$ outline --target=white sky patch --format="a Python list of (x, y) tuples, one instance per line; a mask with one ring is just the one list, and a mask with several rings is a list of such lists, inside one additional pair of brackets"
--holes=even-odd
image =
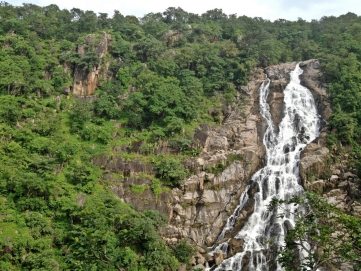
[(351, 12), (361, 15), (361, 7), (360, 0), (345, 0), (341, 1), (337, 0), (270, 0), (210, 0), (206, 1), (186, 0), (99, 0), (29, 0), (8, 0), (7, 2), (13, 5), (20, 5), (24, 2), (31, 3), (41, 6), (55, 4), (62, 8), (71, 9), (74, 7), (84, 10), (91, 10), (95, 12), (101, 12), (108, 13), (111, 17), (115, 9), (119, 10), (123, 15), (133, 15), (141, 17), (150, 12), (163, 12), (169, 7), (181, 7), (184, 11), (200, 14), (215, 8), (223, 9), (223, 13), (230, 14), (236, 13), (239, 16), (245, 15), (249, 17), (261, 17), (272, 21), (280, 18), (294, 21), (300, 18), (309, 21), (312, 19), (319, 19), (324, 16), (337, 16)]

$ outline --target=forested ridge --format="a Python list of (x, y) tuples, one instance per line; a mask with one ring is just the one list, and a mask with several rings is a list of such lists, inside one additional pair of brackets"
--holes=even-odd
[[(165, 243), (156, 231), (168, 221), (165, 216), (155, 211), (138, 212), (115, 197), (109, 188), (113, 184), (101, 177), (108, 172), (92, 163), (92, 159), (105, 153), (111, 155), (115, 146), (131, 146), (121, 152), (125, 160), (137, 159), (154, 164), (157, 172), (148, 177), (153, 184), (149, 187), (155, 195), (180, 185), (192, 172), (183, 163), (186, 159), (197, 155), (200, 150), (190, 139), (199, 124), (220, 125), (222, 105), (232, 103), (240, 87), (246, 84), (249, 73), (255, 68), (286, 62), (318, 58), (332, 103), (333, 112), (327, 124), (330, 132), (326, 142), (336, 155), (345, 145), (350, 147), (349, 164), (361, 172), (361, 17), (351, 13), (336, 17), (326, 17), (308, 22), (300, 18), (296, 21), (278, 20), (273, 22), (259, 18), (224, 14), (221, 9), (210, 10), (201, 15), (189, 13), (180, 8), (169, 7), (165, 12), (147, 14), (141, 18), (124, 16), (116, 9), (113, 16), (78, 9), (62, 10), (54, 4), (42, 8), (31, 3), (16, 7), (1, 1), (0, 9), (0, 270), (176, 270), (181, 262), (188, 264), (194, 248), (185, 241), (173, 246)], [(107, 67), (101, 77), (99, 86), (89, 99), (72, 95), (65, 90), (72, 85), (76, 69), (87, 72), (102, 64)], [(158, 155), (153, 151), (159, 141), (165, 140), (178, 152), (174, 154)], [(100, 57), (95, 50), (104, 32), (111, 36), (106, 55)], [(86, 45), (86, 53), (82, 55), (77, 50), (87, 37), (92, 37)], [(140, 193), (146, 187), (139, 185), (132, 185), (133, 193)], [(131, 147), (134, 142), (140, 142), (139, 151), (132, 152)], [(224, 164), (208, 170), (215, 172), (223, 170)]]

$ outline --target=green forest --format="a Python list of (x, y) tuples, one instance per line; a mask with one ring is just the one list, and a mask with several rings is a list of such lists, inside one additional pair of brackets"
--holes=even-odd
[[(278, 20), (274, 22), (260, 18), (224, 14), (221, 9), (210, 10), (200, 15), (187, 12), (181, 8), (171, 7), (162, 12), (145, 14), (142, 18), (122, 15), (117, 9), (111, 18), (108, 14), (76, 9), (66, 10), (54, 5), (42, 7), (31, 4), (16, 6), (1, 1), (0, 6), (0, 263), (0, 270), (175, 270), (182, 264), (188, 264), (196, 248), (185, 239), (175, 246), (167, 245), (158, 233), (158, 229), (167, 223), (167, 216), (155, 211), (137, 212), (134, 208), (118, 199), (110, 190), (111, 182), (104, 179), (104, 170), (92, 163), (92, 159), (103, 154), (112, 154), (115, 147), (140, 143), (139, 151), (121, 150), (122, 157), (129, 160), (136, 159), (154, 164), (157, 171), (150, 178), (152, 184), (150, 188), (155, 195), (180, 185), (193, 172), (182, 163), (188, 158), (196, 156), (200, 151), (191, 140), (196, 127), (203, 123), (221, 125), (219, 114), (209, 114), (210, 109), (221, 111), (222, 105), (232, 103), (240, 87), (247, 84), (248, 75), (255, 68), (286, 62), (318, 59), (332, 104), (333, 112), (327, 124), (331, 132), (327, 138), (327, 145), (336, 152), (344, 146), (350, 146), (350, 163), (361, 173), (361, 17), (351, 13), (336, 17), (330, 16), (308, 22), (300, 18), (296, 21)], [(93, 99), (77, 97), (67, 90), (72, 85), (75, 72), (87, 73), (99, 65), (107, 67), (100, 77), (100, 86), (89, 96)], [(157, 155), (154, 151), (156, 142), (167, 140), (177, 152), (169, 155)], [(105, 55), (100, 58), (96, 48), (105, 33), (110, 37)], [(144, 187), (133, 185), (134, 193), (140, 193)], [(78, 53), (79, 46), (85, 46), (85, 54)], [(356, 246), (361, 247), (361, 239), (359, 234)], [(225, 165), (220, 165), (212, 171), (222, 170)], [(360, 225), (352, 228), (360, 233)]]

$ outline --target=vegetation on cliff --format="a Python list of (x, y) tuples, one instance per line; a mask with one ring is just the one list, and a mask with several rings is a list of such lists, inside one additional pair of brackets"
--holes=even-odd
[[(189, 173), (182, 161), (198, 154), (198, 147), (191, 139), (195, 128), (202, 123), (217, 125), (222, 121), (221, 106), (232, 102), (239, 87), (246, 83), (249, 72), (256, 66), (262, 67), (283, 62), (318, 58), (331, 95), (334, 112), (328, 124), (334, 131), (327, 140), (335, 150), (342, 144), (352, 145), (351, 162), (360, 169), (361, 136), (361, 17), (351, 13), (338, 17), (325, 17), (318, 21), (307, 22), (301, 19), (292, 23), (282, 19), (272, 22), (258, 18), (223, 14), (222, 10), (214, 9), (200, 15), (189, 13), (179, 8), (169, 8), (162, 13), (150, 13), (141, 18), (121, 15), (117, 10), (111, 18), (106, 14), (77, 9), (61, 10), (55, 4), (44, 7), (28, 4), (16, 7), (0, 2), (0, 193), (0, 270), (106, 270), (175, 270), (180, 262), (187, 263), (193, 249), (183, 241), (178, 248), (166, 245), (156, 231), (166, 221), (162, 215), (151, 211), (139, 213), (109, 192), (110, 183), (102, 178), (104, 171), (91, 163), (93, 158), (105, 153), (111, 154), (115, 146), (127, 146), (122, 151), (123, 158), (130, 160), (136, 158), (152, 162), (157, 170), (152, 177), (154, 193), (159, 194), (163, 186), (179, 186)], [(100, 85), (90, 99), (68, 95), (67, 89), (72, 85), (76, 69), (88, 73), (100, 65), (105, 67), (99, 75)], [(176, 152), (166, 157), (154, 155), (155, 146), (158, 141), (167, 141)], [(111, 36), (105, 55), (101, 56), (96, 51), (103, 31)], [(133, 144), (141, 142), (137, 151), (132, 151)], [(80, 54), (78, 48), (85, 45), (86, 53)]]
[[(280, 216), (284, 216), (287, 211), (284, 208), (284, 204), (293, 204), (296, 206), (301, 206), (301, 208), (295, 210), (294, 214), (297, 220), (294, 228), (289, 228), (285, 239), (286, 243), (280, 252), (280, 256), (278, 260), (287, 271), (298, 270), (310, 270), (315, 271), (321, 268), (331, 269), (332, 267), (343, 268), (342, 264), (351, 264), (355, 270), (361, 269), (361, 236), (360, 219), (344, 213), (337, 208), (329, 204), (323, 199), (316, 195), (306, 191), (301, 197), (296, 196), (290, 199), (285, 201), (274, 198), (269, 207), (271, 209), (278, 209)], [(300, 248), (304, 253), (304, 261), (296, 264), (296, 260)]]

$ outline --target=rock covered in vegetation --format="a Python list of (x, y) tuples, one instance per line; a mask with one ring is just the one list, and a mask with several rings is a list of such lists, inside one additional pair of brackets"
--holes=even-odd
[(77, 96), (83, 96), (92, 95), (100, 83), (100, 77), (99, 73), (102, 73), (104, 78), (104, 74), (107, 69), (106, 64), (102, 61), (105, 55), (108, 51), (108, 43), (111, 37), (110, 34), (103, 32), (99, 42), (97, 39), (97, 36), (92, 34), (85, 37), (84, 40), (84, 44), (78, 46), (77, 51), (83, 59), (85, 57), (90, 53), (94, 53), (93, 59), (85, 60), (90, 62), (86, 68), (84, 65), (77, 65), (74, 73), (73, 94)]
[[(356, 169), (352, 166), (354, 158), (349, 155), (351, 148), (346, 146), (333, 146), (330, 150), (327, 138), (332, 131), (326, 128), (323, 128), (318, 138), (306, 147), (301, 157), (300, 168), (300, 174), (303, 184), (306, 189), (319, 194), (323, 196), (327, 202), (346, 212), (361, 218), (361, 206), (354, 198), (359, 198), (361, 194), (361, 190), (359, 185), (360, 181), (356, 174)], [(319, 113), (326, 122), (332, 113), (329, 97), (326, 91), (326, 84), (323, 82), (318, 60), (311, 59), (303, 62), (299, 65), (305, 70), (301, 77), (301, 82), (312, 91)]]
[[(359, 142), (360, 103), (359, 66), (359, 16), (351, 13), (336, 18), (327, 17), (311, 22), (278, 20), (274, 22), (244, 16), (226, 15), (219, 8), (200, 15), (189, 13), (179, 8), (169, 8), (164, 13), (149, 14), (141, 18), (123, 15), (116, 11), (111, 19), (107, 14), (77, 9), (68, 10), (52, 5), (44, 7), (26, 3), (17, 8), (3, 1), (0, 5), (0, 42), (2, 46), (0, 66), (0, 130), (1, 176), (2, 186), (0, 199), (2, 251), (0, 270), (21, 269), (75, 269), (81, 265), (85, 268), (109, 269), (175, 269), (179, 262), (184, 270), (193, 250), (184, 253), (184, 246), (175, 254), (178, 237), (189, 236), (199, 242), (208, 238), (210, 244), (215, 237), (209, 233), (213, 226), (216, 232), (233, 208), (238, 189), (242, 190), (252, 172), (262, 163), (263, 150), (260, 142), (265, 127), (258, 113), (256, 90), (265, 79), (261, 68), (255, 70), (248, 85), (243, 87), (251, 70), (291, 59), (295, 61), (319, 55), (322, 60), (321, 67), (333, 88), (329, 88), (343, 110), (333, 121), (334, 138), (348, 144), (351, 137)], [(352, 211), (360, 207), (352, 201), (358, 194), (355, 160), (361, 155), (351, 155), (350, 149), (335, 147), (330, 148), (332, 170), (327, 175), (327, 187), (321, 179), (309, 183), (337, 203), (346, 190)], [(138, 213), (106, 191), (109, 186), (124, 201), (133, 203), (139, 210), (156, 209), (167, 214), (172, 226), (163, 230), (163, 237), (173, 249), (167, 248), (156, 232), (165, 219), (153, 212)], [(151, 162), (155, 154), (182, 157), (163, 164), (162, 174), (165, 180), (161, 185), (156, 176), (158, 164)], [(275, 114), (282, 108), (282, 95), (276, 85), (270, 99)], [(268, 69), (268, 75), (279, 81), (279, 89), (287, 80), (280, 78), (287, 64), (277, 69)], [(197, 253), (191, 261), (194, 268), (202, 267), (205, 259)], [(204, 122), (209, 124), (199, 126), (192, 141), (184, 131)], [(184, 140), (178, 149), (174, 148), (174, 136)], [(317, 62), (309, 61), (315, 72), (318, 77)], [(220, 101), (233, 99), (237, 88), (237, 103)], [(242, 248), (239, 244), (233, 243), (233, 253)], [(189, 143), (193, 145), (183, 153), (181, 149)], [(140, 148), (142, 156), (134, 154)], [(206, 252), (198, 246), (200, 254)]]
[[(229, 106), (227, 113), (223, 115), (223, 124), (217, 128), (206, 125), (198, 126), (193, 139), (202, 150), (198, 157), (190, 160), (187, 165), (193, 167), (195, 174), (189, 177), (181, 187), (175, 188), (168, 192), (164, 191), (157, 197), (149, 189), (152, 183), (149, 179), (140, 177), (144, 174), (154, 174), (154, 168), (149, 164), (134, 161), (125, 162), (120, 158), (104, 158), (96, 164), (115, 173), (121, 173), (125, 176), (134, 176), (128, 178), (122, 186), (113, 186), (113, 191), (126, 202), (131, 204), (138, 210), (157, 209), (168, 215), (169, 225), (160, 232), (168, 243), (185, 238), (189, 238), (199, 246), (211, 246), (215, 241), (230, 213), (236, 205), (240, 196), (252, 175), (260, 166), (265, 152), (262, 142), (263, 134), (266, 128), (265, 124), (259, 113), (258, 102), (258, 89), (261, 83), (267, 80), (262, 69), (255, 69), (249, 79), (249, 83), (239, 89), (236, 102)], [(275, 123), (279, 123), (282, 117), (283, 99), (283, 90), (289, 81), (289, 72), (293, 70), (297, 63), (293, 62), (267, 67), (265, 71), (267, 77), (272, 79), (268, 101), (271, 105), (271, 113)], [(226, 165), (232, 156), (242, 157), (240, 161), (233, 161), (216, 173), (209, 172), (209, 168), (216, 168), (218, 164)], [(307, 74), (316, 66), (314, 60), (301, 64)], [(146, 186), (140, 194), (131, 190), (134, 185)], [(316, 166), (317, 157), (313, 159), (308, 158), (311, 166)], [(320, 95), (319, 100), (323, 99), (323, 104), (327, 104), (327, 97)], [(308, 84), (320, 84), (309, 79)], [(313, 155), (317, 155), (320, 151), (310, 151)], [(241, 249), (237, 244), (233, 253)], [(243, 216), (245, 222), (248, 216), (248, 212)], [(322, 172), (323, 162), (318, 169)], [(327, 151), (322, 148), (321, 155)], [(315, 148), (312, 143), (309, 148)], [(168, 152), (166, 147), (161, 149)], [(248, 211), (252, 212), (252, 205)], [(301, 177), (305, 173), (301, 171)], [(325, 107), (326, 113), (329, 108)], [(304, 158), (303, 163), (307, 163)]]
[(321, 195), (325, 198), (327, 202), (335, 206), (345, 212), (361, 218), (361, 206), (359, 202), (355, 200), (361, 196), (360, 181), (359, 177), (356, 174), (355, 168), (352, 167), (353, 161), (352, 163), (353, 158), (348, 155), (347, 150), (350, 151), (350, 148), (341, 147), (337, 150), (329, 150), (320, 139), (317, 143), (313, 143), (308, 146), (302, 156), (300, 167), (300, 172), (305, 189), (312, 191)]
[[(195, 133), (193, 141), (197, 143), (202, 150), (198, 157), (191, 159), (187, 165), (193, 167), (197, 173), (189, 177), (181, 187), (175, 188), (168, 192), (164, 190), (157, 198), (150, 190), (151, 180), (140, 177), (145, 174), (154, 174), (154, 167), (150, 164), (135, 161), (127, 162), (116, 156), (96, 158), (93, 162), (111, 172), (133, 177), (126, 178), (123, 184), (119, 186), (113, 186), (113, 191), (127, 203), (132, 204), (138, 212), (150, 209), (156, 209), (168, 215), (169, 225), (161, 231), (161, 235), (170, 243), (173, 239), (180, 240), (188, 237), (200, 246), (209, 246), (213, 244), (221, 230), (229, 214), (237, 203), (240, 195), (243, 191), (253, 173), (257, 170), (265, 153), (262, 143), (262, 134), (265, 128), (258, 108), (258, 88), (265, 78), (258, 70), (252, 77), (250, 83), (238, 92), (236, 102), (229, 107), (227, 116), (224, 120), (223, 125), (214, 127), (204, 125), (199, 127)], [(133, 192), (131, 188), (138, 185), (147, 186), (141, 193)], [(211, 172), (220, 164), (225, 166), (216, 172)], [(115, 180), (110, 173), (106, 178)]]

